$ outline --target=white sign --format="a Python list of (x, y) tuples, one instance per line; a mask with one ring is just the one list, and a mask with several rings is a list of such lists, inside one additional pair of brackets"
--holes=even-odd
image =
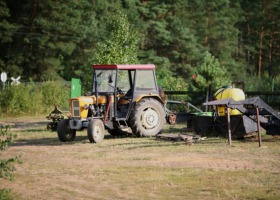
[(17, 85), (21, 83), (19, 81), (20, 77), (21, 76), (16, 77), (18, 78), (11, 77), (12, 82), (11, 85)]
[(2, 72), (1, 75), (1, 80), (2, 82), (6, 82), (7, 78), (7, 76), (6, 72)]

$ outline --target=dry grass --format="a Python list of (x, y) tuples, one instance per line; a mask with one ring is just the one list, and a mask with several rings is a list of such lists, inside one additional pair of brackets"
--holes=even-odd
[[(14, 181), (1, 180), (0, 188), (7, 188), (11, 190), (15, 199), (133, 199), (244, 199), (280, 199), (280, 140), (276, 138), (267, 138), (263, 143), (263, 147), (259, 148), (257, 141), (234, 141), (232, 147), (228, 147), (226, 139), (210, 138), (191, 145), (181, 142), (164, 141), (153, 138), (112, 138), (108, 134), (102, 144), (90, 144), (87, 139), (86, 132), (79, 132), (76, 141), (72, 143), (63, 143), (59, 142), (55, 133), (46, 130), (46, 120), (42, 118), (38, 120), (31, 119), (23, 120), (16, 120), (17, 127), (11, 130), (18, 135), (16, 141), (7, 151), (1, 152), (1, 157), (20, 155), (23, 163), (18, 165), (14, 175)], [(182, 133), (182, 126), (166, 127), (165, 132)], [(2, 119), (2, 124), (9, 122)]]

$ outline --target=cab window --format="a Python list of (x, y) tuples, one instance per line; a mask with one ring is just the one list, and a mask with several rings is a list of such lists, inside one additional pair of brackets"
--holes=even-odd
[(136, 84), (136, 90), (152, 90), (156, 89), (155, 81), (154, 76), (154, 74), (152, 70), (139, 70), (137, 71)]

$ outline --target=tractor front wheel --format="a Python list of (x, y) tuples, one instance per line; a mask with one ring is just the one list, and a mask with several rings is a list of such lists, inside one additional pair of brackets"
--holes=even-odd
[(130, 116), (129, 123), (133, 133), (134, 134), (138, 136), (146, 136), (144, 137), (154, 136), (161, 132), (163, 128), (165, 121), (165, 113), (163, 105), (158, 101), (156, 99), (150, 98), (146, 98), (141, 100), (135, 105), (135, 106)]
[(76, 130), (70, 129), (69, 124), (69, 119), (64, 119), (60, 121), (57, 127), (57, 131), (58, 137), (61, 142), (70, 142), (74, 140), (76, 136)]
[(88, 138), (91, 143), (99, 143), (103, 141), (105, 133), (105, 130), (103, 122), (99, 119), (93, 119), (95, 120), (90, 120), (89, 125), (87, 131)]

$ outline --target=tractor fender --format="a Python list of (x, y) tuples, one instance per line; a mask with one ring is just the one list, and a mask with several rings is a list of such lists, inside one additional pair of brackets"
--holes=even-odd
[(157, 94), (151, 94), (147, 95), (141, 95), (135, 99), (135, 101), (136, 103), (140, 101), (141, 99), (146, 98), (153, 98), (157, 100), (163, 105), (165, 105), (165, 101)]

